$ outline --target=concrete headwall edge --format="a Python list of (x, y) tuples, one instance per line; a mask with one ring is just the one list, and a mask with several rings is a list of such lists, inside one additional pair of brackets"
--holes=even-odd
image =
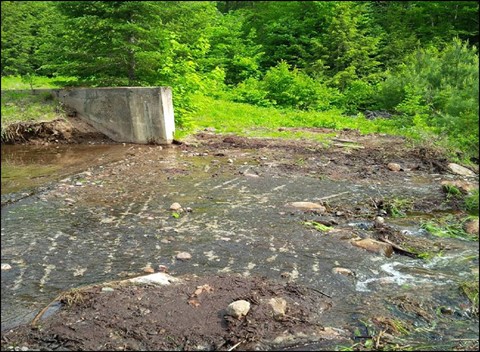
[(71, 112), (75, 112), (77, 116), (91, 125), (100, 132), (106, 135), (113, 140), (119, 142), (146, 144), (169, 144), (173, 142), (175, 128), (172, 95), (171, 87), (100, 87), (98, 88), (34, 89), (30, 90), (15, 90), (19, 92), (30, 92), (35, 95), (44, 92), (50, 92)]

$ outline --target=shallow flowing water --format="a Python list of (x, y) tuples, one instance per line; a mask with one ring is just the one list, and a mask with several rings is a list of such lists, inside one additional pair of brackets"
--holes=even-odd
[[(349, 242), (353, 232), (366, 235), (373, 220), (368, 218), (352, 222), (332, 232), (319, 232), (303, 223), (316, 217), (285, 206), (290, 202), (299, 201), (319, 202), (326, 198), (337, 207), (361, 204), (376, 196), (421, 196), (437, 190), (433, 185), (425, 182), (408, 182), (396, 185), (340, 182), (304, 176), (249, 177), (244, 174), (211, 173), (209, 169), (223, 166), (211, 157), (193, 156), (187, 159), (181, 151), (168, 149), (160, 151), (163, 160), (155, 167), (171, 171), (171, 165), (181, 166), (189, 172), (175, 173), (166, 178), (152, 176), (126, 180), (121, 200), (108, 202), (103, 197), (79, 199), (75, 204), (67, 204), (63, 198), (52, 195), (48, 189), (2, 208), (1, 227), (2, 263), (8, 263), (13, 268), (2, 272), (2, 330), (27, 322), (60, 293), (70, 288), (142, 274), (144, 267), (166, 265), (173, 276), (231, 273), (263, 276), (277, 280), (291, 280), (305, 285), (331, 297), (336, 308), (325, 312), (323, 325), (341, 328), (363, 327), (361, 322), (367, 318), (395, 313), (399, 318), (407, 316), (419, 329), (415, 332), (426, 341), (478, 338), (478, 320), (469, 318), (466, 306), (468, 302), (458, 290), (459, 281), (468, 279), (478, 266), (478, 242), (447, 239), (450, 250), (428, 262), (395, 254), (389, 258), (354, 247)], [(55, 160), (61, 160), (58, 171), (50, 175), (52, 181), (64, 178), (67, 172), (64, 165), (71, 165), (70, 174), (82, 171), (77, 169), (95, 162), (118, 160), (125, 151), (123, 146), (85, 149), (79, 146), (56, 151), (48, 160), (39, 162), (35, 158), (46, 153), (30, 154), (26, 147), (12, 148), (9, 161), (12, 165), (51, 164), (56, 167)], [(437, 328), (425, 319), (406, 313), (398, 308), (409, 303), (414, 306), (418, 301), (427, 306), (450, 307), (458, 325)], [(418, 227), (418, 214), (415, 221), (392, 222), (392, 226), (418, 237), (432, 237)], [(174, 201), (191, 210), (175, 218), (169, 208)], [(335, 267), (350, 269), (355, 276), (344, 276), (332, 272)], [(189, 252), (193, 257), (188, 262), (174, 259), (178, 252)], [(99, 193), (109, 185), (92, 183)], [(243, 169), (255, 170), (255, 163), (247, 163)], [(64, 183), (76, 188), (75, 178)], [(34, 158), (24, 162), (21, 155)], [(432, 318), (441, 326), (443, 320)], [(137, 192), (127, 191), (137, 186)]]
[(2, 145), (1, 150), (1, 186), (2, 201), (13, 194), (24, 193), (28, 192), (37, 187), (46, 185), (50, 182), (58, 180), (67, 175), (82, 171), (90, 167), (121, 159), (129, 148), (125, 145), (114, 144), (112, 145), (86, 145), (33, 146), (25, 145)]

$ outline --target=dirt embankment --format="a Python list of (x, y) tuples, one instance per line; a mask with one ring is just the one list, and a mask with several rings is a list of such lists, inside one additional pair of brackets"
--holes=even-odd
[(39, 145), (62, 144), (79, 144), (83, 143), (96, 144), (101, 144), (116, 143), (109, 138), (78, 117), (71, 116), (67, 118), (61, 118), (46, 122), (22, 122), (11, 124), (2, 129), (1, 143), (12, 144), (32, 144)]

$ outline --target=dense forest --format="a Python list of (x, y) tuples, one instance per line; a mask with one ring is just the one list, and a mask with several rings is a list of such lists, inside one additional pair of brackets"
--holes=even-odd
[(1, 76), (21, 76), (28, 80), (38, 76), (63, 78), (66, 85), (95, 86), (148, 86), (167, 85), (173, 88), (177, 125), (181, 127), (194, 123), (195, 93), (223, 100), (296, 111), (325, 111), (337, 109), (347, 116), (365, 115), (372, 111), (380, 112), (394, 120), (398, 129), (414, 128), (443, 137), (478, 163), (479, 68), (478, 64), (479, 2), (472, 1), (191, 1), (1, 1), (2, 50), (1, 55)]

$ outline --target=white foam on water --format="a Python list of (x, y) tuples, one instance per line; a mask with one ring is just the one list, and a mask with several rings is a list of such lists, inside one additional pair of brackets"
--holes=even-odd
[(384, 276), (373, 278), (369, 278), (363, 281), (359, 280), (356, 284), (356, 290), (360, 292), (366, 292), (371, 291), (368, 286), (373, 282), (378, 282), (381, 284), (395, 284), (399, 286), (406, 284), (414, 285), (419, 284), (433, 283), (436, 285), (443, 285), (447, 284), (451, 282), (451, 280), (439, 280), (435, 277), (414, 276), (410, 274), (404, 273), (396, 269), (397, 266), (405, 267), (405, 265), (401, 263), (397, 262), (392, 262), (390, 263), (386, 263), (380, 266), (380, 269), (385, 273), (389, 274), (389, 276)]

